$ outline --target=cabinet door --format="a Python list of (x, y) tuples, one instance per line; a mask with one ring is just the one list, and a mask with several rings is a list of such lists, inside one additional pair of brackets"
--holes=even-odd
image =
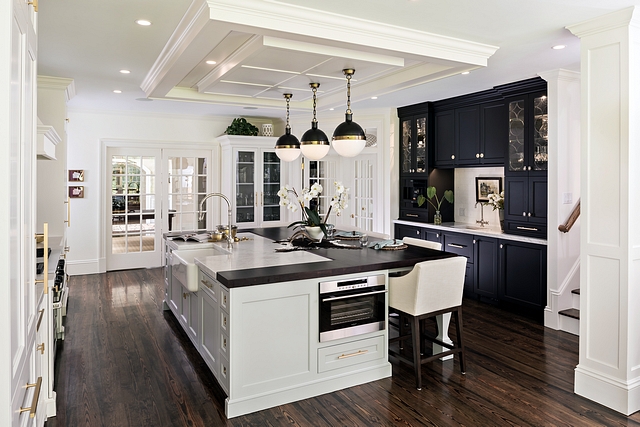
[(283, 185), (282, 181), (281, 162), (274, 151), (262, 151), (262, 166), (261, 170), (262, 178), (262, 185), (259, 199), (262, 221), (262, 225), (270, 227), (270, 223), (275, 223), (281, 221), (283, 216), (282, 208), (279, 204), (279, 197), (277, 194), (279, 190)]
[(202, 304), (201, 308), (202, 326), (202, 330), (200, 336), (200, 353), (216, 378), (219, 378), (219, 342), (220, 332), (219, 327), (220, 311), (218, 306), (218, 302), (205, 292), (202, 292)]
[(441, 243), (442, 245), (442, 234), (440, 231), (425, 229), (423, 231), (423, 239), (434, 242)]
[(481, 156), (480, 163), (485, 165), (490, 164), (503, 165), (508, 144), (508, 117), (506, 107), (503, 102), (480, 104), (481, 129), (480, 140), (480, 152)]
[(434, 117), (434, 167), (452, 166), (454, 164), (456, 156), (455, 149), (455, 121), (454, 110), (437, 112)]
[(527, 132), (526, 104), (527, 97), (524, 96), (513, 99), (508, 102), (508, 146), (505, 170), (505, 175), (513, 173), (519, 173), (526, 172), (525, 155), (526, 157), (525, 140)]
[(416, 142), (414, 149), (414, 155), (415, 173), (424, 174), (428, 173), (428, 142), (427, 137), (428, 121), (426, 116), (416, 117), (415, 121), (416, 129), (415, 128)]
[(527, 213), (529, 209), (529, 199), (528, 195), (529, 185), (528, 177), (524, 176), (505, 176), (505, 220), (521, 221), (527, 221)]
[(257, 154), (256, 150), (240, 149), (242, 150), (234, 150), (235, 180), (235, 222), (244, 226), (253, 226), (257, 225), (256, 218), (255, 199), (258, 189), (256, 180)]
[(476, 270), (475, 279), (475, 286), (474, 291), (476, 295), (492, 299), (496, 299), (498, 294), (498, 243), (497, 239), (475, 236), (474, 242), (475, 256), (475, 266)]
[(412, 121), (410, 118), (401, 121), (401, 126), (402, 132), (401, 136), (400, 159), (400, 174), (409, 174), (413, 172), (413, 154), (412, 125)]
[(529, 135), (530, 139), (527, 166), (530, 176), (546, 176), (548, 167), (548, 129), (547, 122), (548, 116), (547, 99), (546, 92), (530, 94), (531, 116), (530, 120), (531, 128)]
[(481, 159), (480, 146), (480, 133), (479, 106), (476, 105), (464, 108), (459, 108), (455, 110), (455, 139), (457, 150), (457, 164), (479, 164)]
[(500, 277), (499, 296), (501, 300), (516, 304), (528, 308), (543, 309), (546, 304), (546, 277), (547, 273), (546, 246), (504, 240), (500, 240)]
[(406, 237), (411, 237), (419, 239), (421, 238), (421, 228), (417, 227), (410, 226), (397, 224), (395, 226), (395, 233), (394, 237), (398, 239), (402, 239)]
[(546, 224), (547, 220), (548, 188), (547, 177), (534, 177), (529, 178), (529, 198), (528, 202), (529, 208), (527, 214), (529, 222), (539, 224)]

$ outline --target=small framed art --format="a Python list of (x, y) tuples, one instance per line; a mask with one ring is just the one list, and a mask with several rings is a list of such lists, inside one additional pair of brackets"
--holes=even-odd
[(476, 185), (476, 202), (489, 202), (489, 194), (500, 194), (502, 190), (502, 178), (498, 177), (475, 177)]
[(69, 190), (68, 194), (70, 198), (84, 198), (84, 186), (69, 186)]
[(84, 180), (84, 170), (68, 170), (68, 181), (73, 182), (83, 182)]

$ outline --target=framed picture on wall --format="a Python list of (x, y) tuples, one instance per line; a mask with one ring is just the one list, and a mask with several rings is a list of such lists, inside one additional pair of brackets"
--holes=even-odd
[(84, 198), (84, 186), (69, 186), (69, 192), (68, 194), (70, 198)]
[(502, 177), (476, 177), (476, 202), (489, 202), (489, 194), (500, 194), (502, 190)]
[(68, 180), (71, 182), (83, 182), (84, 180), (84, 171), (82, 170), (68, 170)]

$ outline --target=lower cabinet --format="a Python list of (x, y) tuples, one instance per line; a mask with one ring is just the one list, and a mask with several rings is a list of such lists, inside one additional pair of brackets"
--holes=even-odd
[(547, 302), (547, 246), (506, 240), (501, 239), (499, 248), (500, 268), (499, 296), (500, 300), (520, 306), (533, 309), (544, 308)]
[(433, 228), (400, 224), (395, 224), (395, 238), (401, 238), (409, 236), (442, 243), (443, 250), (467, 257), (467, 268), (464, 287), (464, 297), (476, 298), (485, 302), (527, 309), (532, 309), (532, 313), (541, 314), (547, 302), (547, 250), (546, 245), (489, 237)]

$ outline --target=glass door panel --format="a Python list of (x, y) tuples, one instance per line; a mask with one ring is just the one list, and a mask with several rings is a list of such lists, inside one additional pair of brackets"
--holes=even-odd
[(199, 203), (206, 194), (207, 188), (207, 158), (195, 156), (166, 156), (169, 186), (168, 190), (168, 209), (167, 214), (169, 231), (190, 231), (206, 229), (206, 213), (203, 219), (199, 221)]
[(427, 121), (426, 117), (416, 119), (416, 129), (417, 139), (415, 151), (415, 171), (419, 173), (423, 173), (427, 171)]
[(412, 168), (412, 143), (411, 138), (412, 124), (412, 120), (406, 120), (402, 122), (401, 150), (402, 156), (401, 173), (407, 173), (411, 172)]
[(534, 119), (533, 159), (533, 170), (547, 170), (548, 156), (548, 130), (547, 121), (548, 117), (547, 110), (547, 96), (540, 96), (533, 99)]
[(279, 204), (279, 198), (277, 194), (281, 186), (281, 165), (280, 160), (274, 152), (263, 152), (263, 181), (261, 198), (262, 202), (262, 218), (264, 222), (277, 221), (281, 221), (281, 208)]
[(255, 219), (255, 205), (254, 207), (256, 189), (255, 176), (255, 162), (256, 164), (255, 152), (251, 151), (238, 151), (235, 158), (236, 170), (236, 187), (235, 191), (236, 195), (236, 223), (242, 223), (253, 222)]
[(514, 101), (509, 103), (509, 137), (508, 160), (508, 165), (509, 171), (524, 171), (525, 166), (524, 162), (525, 158), (525, 99)]
[(374, 198), (375, 194), (374, 189), (375, 171), (375, 158), (365, 158), (354, 161), (354, 178), (353, 201), (353, 213), (356, 227), (363, 230), (373, 231), (374, 227)]

